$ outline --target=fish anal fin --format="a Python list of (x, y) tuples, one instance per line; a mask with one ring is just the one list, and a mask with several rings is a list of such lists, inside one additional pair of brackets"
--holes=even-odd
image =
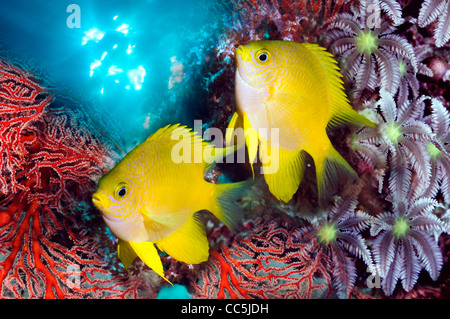
[(128, 241), (130, 246), (141, 260), (150, 268), (153, 270), (165, 280), (173, 286), (171, 282), (165, 277), (162, 263), (159, 255), (157, 250), (152, 242), (140, 242)]
[(118, 256), (127, 271), (137, 256), (137, 254), (136, 253), (128, 242), (121, 240), (120, 239), (117, 247), (118, 251)]
[(209, 245), (203, 225), (199, 221), (194, 214), (184, 225), (166, 237), (160, 239), (155, 242), (159, 249), (165, 252), (177, 260), (190, 264), (198, 264), (208, 260), (209, 256)]
[(261, 140), (260, 143), (260, 156), (262, 164), (262, 172), (271, 193), (278, 199), (287, 203), (296, 192), (303, 178), (304, 172), (304, 156), (301, 150), (296, 151), (279, 148), (277, 146), (269, 144), (267, 141)]

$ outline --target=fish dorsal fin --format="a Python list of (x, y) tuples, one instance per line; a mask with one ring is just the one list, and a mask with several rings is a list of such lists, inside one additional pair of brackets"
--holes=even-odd
[(159, 255), (153, 243), (151, 242), (139, 242), (129, 241), (130, 246), (141, 260), (150, 268), (153, 270), (164, 279), (172, 285), (172, 283), (165, 277), (162, 263)]
[[(190, 156), (188, 154), (185, 162), (192, 163), (203, 163), (205, 171), (216, 161), (220, 158), (224, 157), (232, 153), (236, 150), (235, 146), (220, 148), (215, 148), (214, 144), (204, 141), (200, 135), (185, 126), (181, 126), (178, 124), (170, 125), (160, 129), (149, 137), (146, 141), (158, 141), (170, 146), (177, 146), (177, 148), (171, 150), (190, 149), (191, 153)], [(187, 155), (183, 155), (183, 157)]]
[(324, 48), (316, 44), (302, 43), (302, 45), (312, 53), (323, 67), (323, 71), (326, 78), (326, 85), (329, 96), (331, 107), (330, 125), (338, 125), (344, 123), (349, 123), (374, 127), (374, 124), (363, 116), (358, 113), (352, 108), (348, 99), (345, 93), (342, 79), (342, 75), (335, 59), (333, 55)]
[(194, 145), (198, 143), (200, 148), (201, 149), (209, 143), (204, 142), (200, 135), (196, 132), (192, 132), (192, 129), (185, 126), (180, 126), (180, 124), (175, 124), (173, 125), (168, 125), (158, 130), (146, 139), (149, 141), (161, 141), (173, 145), (179, 143), (186, 143)]
[(165, 252), (177, 260), (190, 264), (198, 264), (208, 260), (209, 254), (209, 246), (203, 226), (199, 221), (194, 214), (185, 224), (168, 236), (155, 242), (159, 249)]

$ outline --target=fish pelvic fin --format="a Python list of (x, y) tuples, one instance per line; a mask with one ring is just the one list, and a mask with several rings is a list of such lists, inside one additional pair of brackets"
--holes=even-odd
[(258, 141), (259, 136), (257, 132), (251, 125), (249, 121), (248, 117), (246, 113), (239, 114), (235, 112), (232, 117), (228, 126), (226, 130), (226, 134), (225, 138), (227, 147), (234, 147), (236, 151), (240, 149), (246, 145), (253, 178), (255, 177), (253, 164), (256, 162), (259, 140)]
[(207, 261), (209, 257), (209, 245), (203, 225), (194, 214), (188, 220), (184, 225), (169, 235), (161, 239), (156, 240), (155, 242), (158, 248), (177, 260), (190, 264), (198, 264)]
[(228, 125), (225, 136), (226, 146), (236, 146), (236, 149), (238, 149), (245, 146), (245, 137), (239, 135), (242, 134), (243, 130), (237, 130), (240, 128), (244, 129), (243, 128), (243, 118), (244, 117), (240, 116), (236, 111), (232, 116)]
[(244, 181), (242, 182), (223, 184), (210, 184), (214, 187), (215, 197), (214, 195), (210, 205), (211, 207), (207, 209), (229, 228), (232, 232), (236, 233), (241, 228), (242, 224), (243, 212), (240, 206), (236, 202), (244, 196), (244, 192), (248, 189), (250, 182)]
[(286, 202), (289, 202), (298, 189), (299, 186), (304, 175), (304, 154), (302, 150), (286, 150), (270, 144), (261, 138), (260, 143), (259, 153), (262, 164), (262, 173), (271, 193), (279, 200)]
[[(130, 241), (127, 244), (130, 246), (126, 248), (127, 252), (125, 253), (130, 253), (130, 249), (150, 268), (153, 270), (165, 280), (173, 286), (173, 284), (165, 277), (162, 263), (159, 255), (154, 245), (154, 243), (150, 242), (138, 242)], [(131, 256), (127, 256), (124, 260), (129, 261)], [(122, 253), (126, 252), (123, 249)]]

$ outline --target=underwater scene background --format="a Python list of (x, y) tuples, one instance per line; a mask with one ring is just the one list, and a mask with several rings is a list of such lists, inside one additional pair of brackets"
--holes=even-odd
[[(450, 2), (446, 0), (413, 1), (409, 0), (322, 0), (132, 1), (10, 1), (0, 3), (0, 298), (429, 298), (450, 298), (450, 144), (450, 43)], [(307, 171), (299, 189), (288, 204), (275, 199), (259, 174), (239, 202), (244, 213), (242, 230), (235, 235), (209, 213), (202, 215), (210, 247), (209, 261), (190, 266), (161, 253), (166, 278), (174, 284), (173, 288), (139, 259), (126, 271), (117, 256), (117, 241), (90, 200), (100, 178), (111, 170), (120, 159), (159, 128), (176, 122), (194, 128), (194, 120), (202, 120), (202, 131), (214, 126), (224, 131), (235, 109), (234, 84), (236, 46), (264, 39), (316, 43), (326, 48), (338, 60), (347, 94), (353, 108), (377, 124), (375, 128), (344, 126), (327, 131), (333, 145), (357, 172), (359, 180), (338, 190), (329, 205), (318, 205), (314, 172)], [(204, 177), (212, 183), (235, 182), (253, 178), (249, 164), (215, 164)]]

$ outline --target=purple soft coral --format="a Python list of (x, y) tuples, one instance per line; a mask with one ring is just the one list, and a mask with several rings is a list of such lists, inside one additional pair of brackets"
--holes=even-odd
[(372, 265), (370, 253), (367, 247), (366, 242), (360, 233), (369, 226), (372, 217), (361, 211), (356, 211), (357, 200), (349, 200), (339, 199), (331, 210), (324, 218), (317, 219), (312, 221), (312, 225), (304, 229), (304, 237), (313, 239), (321, 244), (328, 255), (334, 266), (332, 272), (337, 285), (338, 295), (345, 298), (349, 297), (355, 283), (356, 277), (356, 270), (354, 261), (348, 255), (348, 253), (357, 257), (362, 258), (368, 266)]
[(400, 81), (399, 56), (410, 62), (416, 73), (417, 71), (417, 60), (412, 46), (406, 39), (399, 35), (393, 34), (395, 28), (390, 21), (381, 16), (379, 21), (373, 21), (367, 16), (368, 12), (367, 3), (363, 2), (360, 7), (358, 15), (351, 15), (347, 13), (341, 14), (336, 21), (331, 26), (329, 33), (331, 40), (330, 49), (334, 54), (343, 58), (342, 67), (344, 74), (344, 80), (347, 85), (351, 85), (358, 100), (362, 97), (365, 90), (374, 91), (378, 86), (392, 94), (396, 94)]
[(426, 120), (430, 125), (435, 135), (433, 141), (427, 144), (427, 149), (431, 157), (431, 173), (430, 184), (424, 195), (431, 197), (435, 197), (440, 189), (446, 203), (450, 203), (450, 122), (450, 116), (448, 111), (439, 100), (433, 98), (431, 104), (431, 115)]
[(372, 224), (371, 235), (376, 236), (372, 248), (376, 262), (382, 278), (382, 287), (386, 295), (392, 295), (397, 282), (401, 278), (403, 288), (407, 291), (411, 290), (417, 281), (421, 269), (427, 270), (433, 280), (437, 280), (443, 264), (443, 258), (437, 243), (433, 238), (433, 234), (445, 231), (445, 224), (432, 213), (436, 206), (440, 206), (434, 199), (426, 198), (421, 198), (413, 202), (397, 200), (393, 202), (393, 211), (384, 213), (378, 216)]
[[(384, 159), (376, 158), (377, 161), (387, 162), (389, 157), (390, 168), (389, 187), (391, 192), (396, 196), (405, 197), (410, 189), (416, 197), (422, 194), (429, 184), (430, 174), (430, 155), (427, 149), (427, 144), (433, 140), (433, 134), (430, 127), (420, 119), (423, 115), (425, 105), (424, 104), (425, 96), (412, 101), (406, 101), (398, 109), (392, 95), (383, 90), (380, 92), (381, 98), (377, 104), (381, 113), (375, 116), (379, 125), (375, 128), (364, 128), (357, 133), (354, 138), (357, 149), (360, 153), (365, 154), (366, 158), (370, 158), (369, 154), (373, 154), (372, 158), (384, 153)], [(414, 188), (410, 188), (413, 173), (415, 174)], [(380, 182), (380, 192), (382, 179)], [(373, 149), (377, 149), (376, 153)]]
[(422, 5), (419, 13), (418, 22), (420, 27), (425, 27), (430, 24), (437, 20), (438, 20), (437, 26), (434, 31), (434, 37), (436, 41), (436, 46), (441, 47), (450, 39), (450, 1), (446, 0), (425, 0)]

